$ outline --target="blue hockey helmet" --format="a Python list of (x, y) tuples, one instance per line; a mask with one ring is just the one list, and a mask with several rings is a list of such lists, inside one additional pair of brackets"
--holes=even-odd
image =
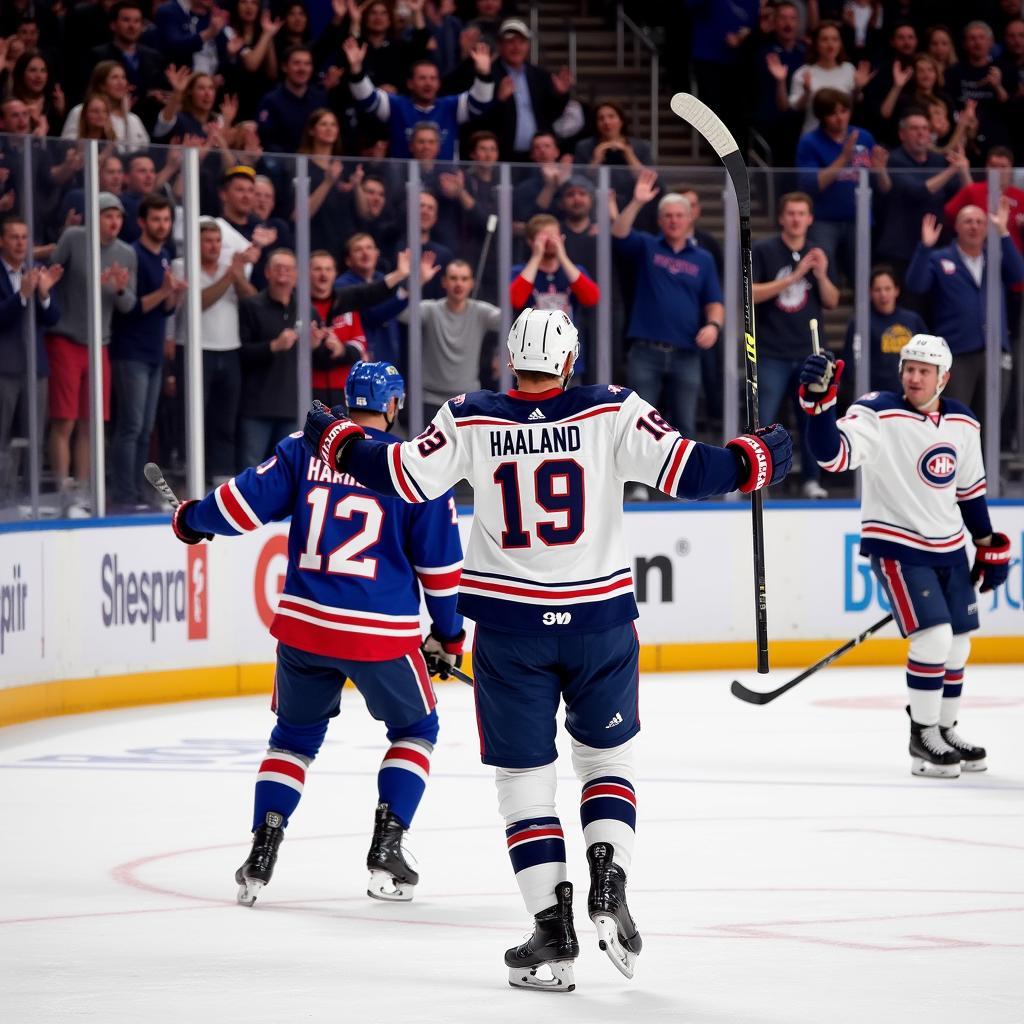
[(349, 411), (369, 411), (383, 413), (387, 412), (389, 403), (392, 398), (398, 398), (398, 409), (403, 408), (405, 395), (405, 383), (397, 368), (389, 362), (359, 362), (352, 367), (345, 384), (345, 398)]

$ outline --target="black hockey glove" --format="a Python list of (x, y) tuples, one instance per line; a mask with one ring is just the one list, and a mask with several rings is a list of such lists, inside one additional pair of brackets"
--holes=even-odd
[(451, 667), (460, 668), (463, 660), (463, 647), (466, 635), (463, 629), (457, 637), (450, 639), (444, 639), (432, 628), (428, 636), (424, 638), (421, 648), (430, 676), (437, 676), (443, 680), (449, 678)]

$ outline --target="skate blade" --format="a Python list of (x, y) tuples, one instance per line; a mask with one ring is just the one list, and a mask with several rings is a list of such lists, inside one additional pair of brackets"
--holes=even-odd
[(959, 777), (961, 770), (961, 764), (945, 765), (938, 765), (920, 758), (912, 758), (912, 774), (923, 777), (942, 778), (954, 778)]
[(613, 964), (627, 979), (633, 979), (637, 955), (624, 947), (619, 940), (617, 923), (614, 917), (608, 915), (596, 914), (593, 919), (598, 935), (600, 949), (606, 953)]
[(263, 881), (252, 879), (246, 879), (240, 883), (237, 895), (237, 901), (240, 905), (252, 907), (265, 884)]
[[(531, 967), (509, 967), (509, 984), (514, 987), (522, 987), (554, 992), (573, 992), (575, 987), (573, 960), (562, 960), (549, 962)], [(545, 967), (550, 968), (551, 978), (538, 977), (538, 971)]]
[(398, 882), (390, 873), (380, 870), (371, 870), (367, 890), (367, 895), (378, 900), (394, 902), (407, 902), (413, 899), (415, 885)]
[(979, 772), (987, 770), (987, 765), (985, 757), (974, 761), (961, 760), (961, 770), (964, 772)]

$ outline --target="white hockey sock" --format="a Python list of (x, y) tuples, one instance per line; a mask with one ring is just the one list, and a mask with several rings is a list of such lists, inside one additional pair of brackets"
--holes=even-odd
[(968, 634), (954, 635), (950, 651), (946, 661), (939, 724), (943, 727), (949, 728), (956, 724), (958, 718), (963, 682), (965, 664), (970, 651), (970, 638)]
[(556, 770), (553, 762), (548, 765), (527, 769), (496, 769), (496, 782), (499, 798), (499, 809), (506, 822), (506, 837), (510, 859), (528, 912), (534, 915), (556, 904), (554, 892), (556, 885), (567, 878), (564, 836), (560, 821), (555, 812)]
[(572, 755), (574, 768), (582, 784), (580, 812), (586, 847), (600, 841), (610, 844), (614, 851), (613, 859), (628, 875), (635, 841), (636, 811), (636, 798), (634, 785), (633, 748), (635, 738), (613, 748), (593, 748), (572, 740)]
[(923, 629), (912, 634), (906, 669), (906, 676), (911, 717), (914, 722), (927, 727), (939, 723), (946, 662), (953, 640), (952, 629), (947, 623)]

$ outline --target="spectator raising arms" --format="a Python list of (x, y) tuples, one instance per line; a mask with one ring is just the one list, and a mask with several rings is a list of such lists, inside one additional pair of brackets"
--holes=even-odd
[(375, 85), (364, 71), (367, 48), (350, 37), (342, 44), (350, 69), (350, 90), (359, 110), (378, 119), (389, 127), (390, 139), (389, 153), (392, 157), (407, 158), (411, 155), (409, 145), (413, 127), (422, 122), (433, 122), (437, 127), (440, 138), (439, 158), (446, 161), (455, 160), (459, 127), (482, 114), (492, 102), (494, 86), (491, 76), (491, 57), (489, 49), (483, 43), (474, 48), (472, 56), (476, 77), (471, 89), (453, 96), (439, 97), (441, 82), (437, 66), (430, 60), (419, 60), (412, 65), (406, 84), (409, 96), (392, 95)]
[(931, 304), (931, 321), (934, 332), (945, 339), (956, 358), (957, 372), (951, 378), (946, 393), (951, 397), (968, 405), (985, 422), (985, 400), (989, 391), (999, 387), (1002, 403), (1007, 399), (1010, 366), (1005, 287), (1024, 283), (1024, 263), (1009, 235), (1009, 202), (1003, 198), (997, 213), (990, 216), (1001, 237), (1001, 315), (1000, 332), (1004, 356), (1001, 381), (985, 381), (985, 361), (987, 262), (985, 247), (989, 218), (981, 208), (968, 205), (960, 209), (955, 220), (956, 239), (953, 244), (936, 249), (942, 230), (940, 220), (931, 214), (925, 216), (921, 228), (921, 239), (906, 275), (905, 288), (928, 296)]
[(637, 180), (632, 198), (617, 216), (612, 227), (614, 251), (635, 265), (636, 288), (627, 331), (631, 344), (628, 355), (628, 382), (641, 398), (656, 405), (663, 391), (670, 420), (685, 437), (696, 438), (696, 413), (701, 381), (700, 350), (717, 344), (723, 327), (724, 309), (719, 281), (712, 256), (689, 241), (692, 223), (690, 203), (681, 195), (669, 192), (658, 203), (658, 225), (661, 231), (657, 236), (632, 229), (639, 210), (658, 195), (655, 172), (643, 171)]

